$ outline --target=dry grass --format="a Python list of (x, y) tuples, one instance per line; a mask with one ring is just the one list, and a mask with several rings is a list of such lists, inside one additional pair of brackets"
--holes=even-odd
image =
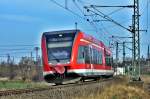
[(147, 93), (142, 89), (135, 87), (124, 85), (112, 85), (111, 87), (104, 89), (105, 90), (101, 93), (94, 93), (96, 94), (92, 93), (91, 95), (83, 97), (77, 97), (74, 99), (150, 99), (150, 95), (147, 94), (149, 93)]
[(135, 87), (123, 85), (114, 85), (116, 86), (111, 86), (111, 87), (106, 89), (102, 94), (100, 94), (99, 98), (102, 99), (150, 99), (150, 96), (147, 94), (149, 93), (147, 93), (142, 89)]
[(146, 83), (150, 83), (150, 75), (142, 75), (141, 77), (145, 84)]
[[(129, 86), (128, 81), (129, 81), (128, 77), (124, 77), (122, 81), (123, 82), (115, 83), (109, 87), (107, 87), (100, 93), (91, 93), (91, 94), (87, 96), (73, 98), (76, 99), (150, 99), (150, 94), (144, 90), (145, 89), (141, 87)], [(144, 83), (148, 83), (149, 82), (150, 84), (150, 76), (142, 76), (142, 81), (143, 79)]]

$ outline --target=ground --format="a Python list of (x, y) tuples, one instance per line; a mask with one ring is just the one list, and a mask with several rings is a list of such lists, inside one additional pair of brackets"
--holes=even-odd
[(124, 81), (120, 82), (121, 83), (117, 82), (116, 84), (112, 84), (110, 87), (104, 88), (104, 90), (100, 93), (92, 93), (87, 97), (88, 96), (76, 97), (73, 99), (150, 99), (150, 92), (147, 92), (144, 87), (146, 84), (150, 83), (150, 75), (144, 75), (142, 76), (141, 77), (144, 82), (144, 83), (143, 87), (139, 86), (133, 86), (129, 84), (128, 79), (129, 78), (125, 77)]

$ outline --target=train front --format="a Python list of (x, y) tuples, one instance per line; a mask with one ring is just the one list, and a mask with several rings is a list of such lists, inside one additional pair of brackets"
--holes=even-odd
[(43, 67), (43, 72), (44, 78), (47, 82), (51, 83), (55, 83), (57, 84), (62, 83), (66, 75), (67, 69), (69, 65), (70, 67), (71, 55), (73, 43), (75, 36), (75, 35), (77, 31), (73, 30), (64, 30), (66, 31), (61, 31), (47, 32), (43, 33), (42, 40), (42, 49)]

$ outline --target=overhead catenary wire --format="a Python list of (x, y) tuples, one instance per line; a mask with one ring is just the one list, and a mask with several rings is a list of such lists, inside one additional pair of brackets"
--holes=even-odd
[[(98, 31), (102, 31), (98, 28), (97, 27), (93, 22), (89, 21), (89, 22), (93, 27), (94, 28), (95, 28), (97, 34), (99, 35)], [(83, 15), (84, 14), (85, 17), (85, 14), (76, 2), (76, 0), (73, 0), (73, 1), (75, 5), (80, 11)], [(104, 36), (103, 36), (105, 40), (108, 39), (106, 40), (110, 40)], [(91, 17), (93, 18), (92, 15)]]
[(87, 2), (87, 0), (86, 1), (84, 0), (79, 0), (77, 1), (83, 4), (92, 4), (89, 2)]
[[(110, 21), (113, 21), (110, 19), (108, 17), (106, 18), (106, 16), (112, 15), (110, 15), (115, 13), (121, 10), (121, 9), (118, 9), (108, 14), (108, 15), (105, 16), (105, 15), (104, 15), (105, 18), (107, 19), (108, 18)], [(99, 28), (97, 27), (97, 25), (94, 24), (92, 21), (89, 21), (89, 23), (95, 28), (96, 32), (99, 31)], [(75, 2), (76, 7), (81, 11), (81, 13), (83, 13), (82, 9), (77, 5), (77, 3)], [(131, 32), (131, 30), (121, 25), (121, 24), (115, 23), (116, 25), (120, 25), (125, 28), (123, 28)], [(75, 14), (74, 15), (78, 16), (79, 15), (81, 19), (84, 19), (87, 20), (87, 18), (83, 17), (77, 13), (77, 15)], [(68, 10), (69, 12), (71, 11), (72, 14), (73, 11), (69, 9), (69, 10), (68, 10), (68, 8), (66, 10)], [(61, 7), (65, 9), (61, 4), (59, 4), (57, 1), (58, 4), (57, 4), (58, 5), (58, 4), (61, 5)], [(103, 28), (104, 31), (107, 31), (108, 30)], [(51, 0), (56, 2), (56, 0)], [(78, 0), (78, 1), (81, 1), (83, 3), (81, 0)], [(75, 0), (74, 0), (75, 1)], [(69, 10), (70, 10), (70, 11)], [(103, 24), (103, 23), (102, 23)], [(107, 32), (106, 33), (107, 33)]]
[[(76, 13), (71, 10), (67, 8), (67, 9), (65, 7), (54, 0), (51, 0), (52, 2), (56, 4), (62, 8), (67, 10), (75, 15), (83, 19), (86, 19), (87, 21), (87, 18), (85, 18)], [(76, 0), (73, 0), (78, 9), (82, 12), (83, 15), (84, 13), (81, 9), (77, 4), (75, 1)], [(117, 11), (112, 12), (115, 13)], [(96, 30), (97, 33), (97, 29), (95, 27)], [(92, 25), (94, 24), (89, 23)], [(96, 26), (92, 26), (94, 27)], [(120, 9), (119, 8), (119, 10), (120, 10)], [(90, 22), (90, 21), (89, 20), (89, 22)], [(127, 29), (127, 28), (126, 27), (126, 29)]]
[[(98, 33), (97, 30), (96, 26), (93, 26), (95, 25), (91, 22), (86, 20), (88, 19), (84, 17), (86, 16), (83, 17), (77, 13), (75, 12), (74, 12), (68, 8), (66, 9), (65, 7), (54, 0), (49, 0), (51, 1), (60, 7), (67, 10), (68, 11), (77, 16), (81, 19), (83, 19), (90, 23), (90, 26), (91, 24), (94, 29), (95, 27), (96, 33)], [(79, 10), (80, 9), (80, 10), (84, 16), (85, 14), (84, 13), (79, 7), (76, 3), (75, 3)]]
[(17, 49), (0, 49), (0, 51), (13, 51), (26, 50), (34, 50), (32, 49), (27, 49), (23, 48), (19, 48)]
[(111, 15), (124, 9), (123, 7), (121, 8), (119, 8), (115, 10), (108, 14), (109, 15)]
[[(91, 21), (90, 23), (93, 25), (96, 30), (96, 32), (98, 35), (99, 37), (99, 33), (98, 32), (102, 31), (102, 34), (104, 34), (102, 30), (104, 29), (100, 29), (96, 26), (99, 26), (94, 23), (96, 22)], [(102, 38), (102, 39), (107, 41), (110, 40), (103, 35), (103, 38), (101, 37), (99, 38)], [(93, 16), (91, 16), (92, 20), (95, 20), (93, 18), (95, 17)], [(89, 21), (90, 21), (90, 20), (89, 19)]]
[[(81, 19), (85, 20), (87, 23), (87, 17), (86, 19), (83, 15), (83, 17), (77, 13), (73, 11), (68, 8), (66, 9), (65, 7), (54, 0), (49, 0), (52, 2), (62, 8), (68, 11), (74, 15), (80, 18)], [(91, 24), (91, 23), (90, 22), (90, 24)]]
[(115, 21), (111, 18), (100, 11), (94, 7), (91, 7), (94, 9), (100, 13), (98, 13), (92, 10), (88, 9), (87, 10), (99, 15), (101, 17), (119, 26), (130, 32), (133, 32), (131, 30), (125, 27), (119, 23)]
[(73, 1), (75, 5), (84, 16), (85, 14), (83, 10), (82, 10), (76, 2), (76, 0), (73, 0)]
[(86, 20), (87, 19), (81, 16), (77, 13), (73, 11), (68, 8), (66, 9), (65, 7), (54, 0), (49, 0), (52, 2), (62, 8), (65, 9), (76, 16), (77, 16), (82, 19)]
[(39, 46), (41, 44), (11, 44), (5, 45), (7, 44), (3, 45), (0, 44), (0, 47), (28, 47)]
[[(104, 14), (105, 18), (107, 17), (108, 18), (107, 16), (108, 16), (117, 12), (127, 7), (134, 7), (132, 5), (130, 6), (124, 6), (122, 7), (121, 5), (121, 8), (117, 9), (114, 11), (112, 11), (112, 12), (105, 16)], [(106, 31), (106, 33), (108, 33), (107, 29), (104, 27), (102, 23), (101, 22), (101, 26), (104, 28), (100, 29)], [(94, 13), (94, 15), (98, 15), (100, 14)], [(125, 29), (129, 31), (129, 29), (127, 28)], [(128, 22), (127, 20), (126, 22)], [(86, 7), (86, 6), (85, 5), (85, 7)], [(93, 7), (93, 6), (92, 5), (92, 7)], [(88, 9), (87, 8), (87, 10), (88, 10)], [(92, 16), (93, 16), (93, 15), (92, 14)], [(132, 20), (132, 19), (131, 18), (131, 20)], [(117, 23), (117, 25), (118, 25), (118, 24)], [(120, 24), (119, 23), (119, 25), (120, 25)], [(124, 28), (125, 28), (125, 27), (124, 26)], [(130, 32), (131, 32), (131, 31), (130, 30)], [(105, 32), (104, 31), (104, 33), (105, 33)]]

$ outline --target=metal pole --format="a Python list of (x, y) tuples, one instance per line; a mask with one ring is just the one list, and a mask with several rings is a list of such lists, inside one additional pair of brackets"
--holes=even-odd
[(39, 47), (35, 47), (36, 55), (36, 62), (38, 62), (38, 55)]
[(126, 55), (125, 50), (125, 42), (123, 42), (123, 66), (125, 66), (125, 53)]
[(116, 74), (117, 74), (118, 62), (118, 47), (119, 43), (117, 41), (116, 44)]
[(39, 47), (35, 47), (36, 55), (36, 70), (37, 76), (37, 80), (39, 80), (39, 73), (38, 75), (39, 71), (39, 65), (38, 67), (39, 63), (38, 59), (39, 61), (38, 56)]
[(148, 46), (147, 55), (147, 59), (150, 59), (150, 55), (149, 48), (149, 44)]
[(126, 67), (125, 62), (125, 53), (126, 55), (125, 50), (125, 42), (123, 42), (123, 61), (124, 73), (125, 74)]
[(7, 54), (7, 63), (9, 66), (10, 62), (10, 54)]
[(150, 67), (150, 55), (149, 46), (148, 44), (148, 48), (147, 57), (148, 67)]
[(76, 21), (75, 23), (75, 28), (77, 31), (77, 27), (78, 23)]
[(133, 41), (132, 39), (133, 43), (132, 45), (133, 49), (133, 55), (132, 53), (133, 62), (132, 60), (133, 65), (132, 63), (133, 66), (133, 68), (132, 71), (133, 69), (132, 74), (132, 80), (137, 80), (135, 81), (140, 80), (140, 40), (139, 35), (140, 37), (139, 32), (139, 0), (134, 0), (134, 9), (133, 22), (133, 26), (131, 27), (133, 27), (132, 31)]

